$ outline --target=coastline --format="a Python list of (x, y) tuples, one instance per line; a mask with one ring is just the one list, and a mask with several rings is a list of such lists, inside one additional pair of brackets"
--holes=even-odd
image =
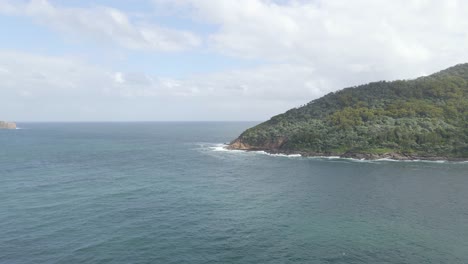
[(296, 156), (316, 158), (336, 158), (357, 160), (376, 161), (380, 160), (401, 161), (418, 161), (441, 162), (468, 162), (468, 158), (447, 157), (443, 156), (430, 156), (408, 155), (403, 154), (399, 153), (385, 153), (381, 154), (361, 153), (356, 153), (350, 152), (342, 154), (334, 153), (322, 153), (312, 152), (298, 151), (294, 151), (275, 149), (271, 149), (251, 147), (236, 147), (231, 144), (227, 144), (224, 148), (228, 150), (239, 150), (249, 152), (253, 152), (262, 151), (269, 154), (274, 155), (279, 155)]

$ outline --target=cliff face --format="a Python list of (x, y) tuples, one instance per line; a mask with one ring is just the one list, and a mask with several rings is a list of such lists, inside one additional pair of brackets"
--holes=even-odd
[(16, 129), (17, 125), (16, 127), (16, 123), (12, 122), (8, 122), (0, 121), (0, 129)]
[(284, 137), (270, 138), (263, 142), (259, 145), (251, 145), (248, 141), (244, 141), (242, 137), (240, 137), (230, 143), (228, 147), (228, 149), (246, 150), (269, 150), (273, 151), (276, 150), (280, 150), (283, 145), (286, 141), (286, 138)]
[(459, 159), (468, 160), (468, 63), (458, 65), (434, 74), (412, 80), (403, 80), (388, 82), (382, 81), (344, 89), (312, 101), (301, 107), (292, 109), (245, 131), (227, 147), (230, 149), (251, 150), (262, 150), (275, 153), (298, 153), (303, 155), (355, 157), (367, 159), (382, 158), (405, 159)]

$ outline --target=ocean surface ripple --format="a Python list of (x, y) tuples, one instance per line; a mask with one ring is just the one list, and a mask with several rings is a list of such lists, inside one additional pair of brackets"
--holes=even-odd
[(262, 152), (227, 151), (221, 142), (228, 142), (254, 123), (248, 122), (225, 123), (221, 122), (175, 123), (20, 123), (21, 130), (0, 131), (0, 263), (242, 263), (468, 263), (468, 163), (430, 162), (361, 161), (329, 157), (306, 158), (296, 155), (273, 155)]

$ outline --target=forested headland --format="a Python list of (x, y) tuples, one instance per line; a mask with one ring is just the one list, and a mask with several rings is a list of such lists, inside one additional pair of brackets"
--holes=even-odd
[(292, 109), (252, 128), (248, 129), (228, 146), (232, 149), (261, 150), (277, 153), (298, 153), (303, 155), (336, 156), (373, 159), (386, 157), (398, 159), (455, 159), (468, 160), (468, 64), (460, 64), (434, 74), (412, 80), (382, 81), (344, 89), (337, 92), (328, 94), (301, 107)]

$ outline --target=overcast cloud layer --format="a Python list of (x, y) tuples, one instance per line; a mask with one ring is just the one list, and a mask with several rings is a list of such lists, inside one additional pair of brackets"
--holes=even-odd
[[(136, 13), (123, 8), (100, 5), (98, 1), (84, 6), (65, 6), (43, 0), (23, 1), (0, 1), (0, 15), (4, 19), (23, 20), (49, 31), (59, 38), (50, 40), (50, 45), (80, 45), (85, 48), (76, 53), (56, 54), (25, 48), (13, 48), (0, 45), (0, 98), (0, 119), (25, 121), (172, 120), (262, 120), (341, 88), (383, 79), (390, 80), (412, 78), (437, 71), (458, 63), (468, 62), (468, 1), (396, 0), (392, 1), (374, 0), (273, 1), (259, 0), (154, 0), (147, 3), (151, 8)], [(133, 56), (164, 58), (169, 65), (172, 58), (192, 57), (202, 53), (200, 66), (193, 64), (193, 72), (165, 76), (138, 62)], [(218, 57), (228, 67), (200, 72), (205, 55), (207, 60)], [(103, 56), (101, 61), (92, 60), (86, 54), (106, 53), (111, 48), (124, 63), (114, 65), (115, 59)], [(229, 63), (234, 60), (236, 64), (229, 67)], [(20, 38), (12, 34), (9, 38)]]

